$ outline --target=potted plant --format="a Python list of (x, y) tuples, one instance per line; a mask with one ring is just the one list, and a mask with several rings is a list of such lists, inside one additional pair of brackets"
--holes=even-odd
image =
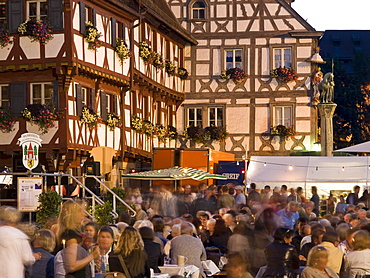
[(50, 129), (51, 128), (55, 127), (55, 121), (57, 121), (62, 118), (62, 113), (58, 112), (55, 107), (51, 106), (52, 105), (40, 104), (31, 104), (26, 106), (26, 107), (22, 112), (23, 117), (27, 120), (31, 122), (31, 124), (35, 124), (39, 126), (39, 130), (41, 131), (41, 134), (46, 134)]
[(247, 73), (245, 73), (242, 69), (238, 68), (232, 68), (222, 71), (220, 77), (223, 79), (230, 80), (230, 79), (234, 81), (234, 83), (240, 83), (244, 81), (249, 77)]
[(47, 191), (40, 194), (39, 197), (40, 207), (39, 205), (38, 210), (36, 213), (36, 219), (37, 223), (41, 225), (43, 227), (45, 227), (48, 221), (57, 218), (59, 213), (61, 202), (62, 204), (62, 198), (58, 192), (54, 191)]
[(188, 69), (182, 68), (178, 68), (178, 75), (181, 80), (185, 80), (188, 79), (189, 74), (187, 70)]
[(228, 132), (227, 132), (225, 127), (219, 126), (210, 126), (205, 128), (205, 133), (207, 133), (207, 137), (209, 137), (209, 140), (214, 141), (225, 141), (228, 137)]
[(162, 125), (161, 124), (157, 124), (155, 127), (154, 131), (154, 135), (157, 137), (159, 142), (165, 142), (168, 137), (168, 132), (166, 128)]
[(42, 45), (46, 44), (49, 41), (53, 39), (52, 30), (50, 24), (46, 21), (30, 19), (29, 19), (23, 23), (20, 24), (17, 31), (23, 35), (27, 35), (30, 38), (32, 42), (38, 42)]
[(178, 134), (176, 128), (170, 125), (169, 125), (167, 129), (168, 129), (168, 138), (171, 140), (173, 140), (177, 139)]
[(149, 62), (152, 58), (152, 52), (150, 48), (146, 42), (144, 41), (143, 41), (139, 43), (139, 55), (143, 60), (145, 63), (149, 63)]
[(101, 117), (91, 108), (86, 106), (84, 106), (82, 110), (82, 112), (80, 118), (81, 123), (85, 124), (91, 129), (93, 129), (97, 127), (102, 121)]
[(149, 120), (145, 119), (143, 121), (143, 129), (142, 133), (148, 136), (153, 136), (154, 132), (154, 126)]
[(121, 118), (117, 115), (113, 113), (108, 113), (107, 118), (107, 122), (106, 120), (107, 125), (112, 132), (115, 128), (120, 128), (122, 127)]
[(15, 122), (13, 119), (13, 118), (9, 109), (1, 108), (0, 109), (0, 131), (6, 133), (13, 131)]
[(165, 65), (165, 69), (166, 73), (170, 76), (174, 75), (176, 71), (176, 67), (171, 61), (167, 60), (166, 59)]
[(117, 38), (116, 43), (115, 51), (121, 63), (122, 64), (124, 60), (130, 57), (131, 56), (131, 52), (128, 49), (126, 42), (120, 38)]
[(205, 133), (203, 128), (198, 126), (189, 126), (184, 133), (185, 138), (189, 140), (193, 141), (197, 143), (205, 143), (208, 139), (208, 135)]
[(6, 23), (4, 22), (0, 22), (0, 47), (3, 48), (7, 46), (12, 43), (13, 43), (10, 36), (10, 32), (8, 28)]
[(272, 78), (275, 78), (279, 81), (277, 82), (285, 83), (289, 83), (289, 82), (297, 80), (298, 77), (297, 76), (293, 68), (289, 67), (288, 68), (284, 67), (280, 67), (270, 71), (270, 74)]
[(95, 26), (89, 21), (88, 21), (85, 23), (86, 27), (86, 31), (85, 40), (88, 44), (88, 49), (93, 50), (95, 51), (98, 48), (102, 46), (102, 42), (98, 39), (101, 37), (101, 34)]
[(281, 141), (289, 140), (289, 138), (295, 136), (297, 132), (295, 131), (293, 127), (289, 127), (282, 125), (279, 125), (271, 127), (270, 134), (273, 136), (279, 136)]

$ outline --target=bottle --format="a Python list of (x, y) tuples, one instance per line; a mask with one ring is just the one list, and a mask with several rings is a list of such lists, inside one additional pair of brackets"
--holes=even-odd
[(108, 256), (104, 254), (105, 255), (101, 255), (100, 260), (101, 258), (100, 268), (100, 272), (103, 273), (104, 273), (109, 271), (108, 260)]

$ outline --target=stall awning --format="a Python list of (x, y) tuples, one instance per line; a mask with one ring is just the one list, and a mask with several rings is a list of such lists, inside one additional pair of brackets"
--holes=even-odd
[(364, 153), (370, 153), (370, 141), (362, 143), (359, 144), (344, 148), (333, 151), (335, 152), (347, 152)]
[(211, 179), (227, 179), (225, 176), (214, 174), (196, 169), (176, 166), (171, 168), (149, 171), (135, 173), (127, 174), (122, 175), (122, 177), (130, 179), (153, 180), (175, 180), (192, 179), (196, 180)]

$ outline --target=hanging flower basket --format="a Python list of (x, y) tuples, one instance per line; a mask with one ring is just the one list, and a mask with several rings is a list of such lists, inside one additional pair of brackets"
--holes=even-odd
[(80, 118), (81, 123), (85, 124), (91, 129), (97, 128), (97, 127), (102, 121), (101, 117), (91, 108), (86, 106), (84, 106), (82, 110), (82, 112)]
[(271, 127), (271, 129), (270, 134), (273, 136), (278, 136), (283, 140), (289, 140), (289, 138), (295, 136), (297, 133), (293, 127), (289, 127), (282, 125), (276, 125), (278, 126)]
[(230, 80), (230, 79), (234, 81), (234, 83), (240, 83), (244, 81), (249, 77), (247, 73), (245, 73), (242, 69), (238, 68), (231, 68), (224, 71), (222, 71), (220, 77), (223, 79)]
[(144, 134), (150, 137), (154, 135), (155, 128), (154, 126), (149, 120), (145, 119), (144, 121), (143, 119), (143, 134)]
[(53, 106), (41, 104), (31, 104), (26, 106), (26, 107), (22, 112), (23, 117), (27, 120), (31, 122), (31, 124), (34, 124), (39, 126), (39, 130), (41, 131), (41, 134), (46, 134), (51, 128), (55, 127), (55, 121), (57, 121), (62, 118), (63, 118), (63, 113), (57, 111)]
[(29, 19), (23, 23), (20, 24), (17, 31), (23, 35), (27, 35), (30, 38), (32, 42), (38, 42), (42, 45), (46, 44), (49, 41), (53, 39), (52, 30), (51, 26), (50, 25), (47, 21), (37, 20), (32, 19), (32, 20)]
[(157, 138), (159, 142), (165, 142), (168, 137), (168, 132), (167, 128), (166, 128), (162, 125), (161, 124), (157, 124), (155, 127), (154, 134)]
[(196, 143), (205, 143), (209, 138), (209, 134), (206, 134), (203, 128), (202, 128), (198, 126), (190, 126), (184, 131), (184, 135), (186, 139), (193, 141)]
[(9, 109), (0, 108), (0, 131), (4, 133), (8, 133), (14, 130), (14, 126), (15, 122), (13, 119), (13, 118)]
[(289, 67), (287, 68), (283, 67), (279, 67), (270, 71), (270, 74), (272, 78), (275, 78), (279, 81), (277, 82), (287, 83), (297, 80), (298, 77), (297, 76), (293, 68)]
[(10, 44), (14, 43), (13, 42), (10, 35), (10, 32), (6, 23), (4, 22), (2, 23), (0, 23), (0, 47), (3, 48), (4, 48)]
[(152, 58), (150, 59), (150, 63), (158, 70), (160, 70), (165, 67), (165, 64), (163, 60), (162, 54), (158, 53), (154, 51), (153, 50), (151, 54)]
[(189, 75), (188, 71), (186, 70), (188, 69), (182, 68), (178, 68), (178, 75), (181, 80), (184, 80), (188, 79)]
[(165, 69), (166, 73), (170, 76), (174, 75), (176, 71), (176, 67), (177, 68), (171, 61), (167, 60), (165, 63)]
[(131, 52), (128, 49), (126, 42), (120, 38), (117, 38), (116, 43), (115, 51), (121, 63), (122, 64), (124, 60), (129, 58), (131, 56)]
[(121, 118), (117, 115), (113, 113), (109, 113), (108, 112), (107, 119), (106, 123), (110, 130), (112, 131), (116, 128), (121, 128), (122, 126)]
[(140, 58), (142, 58), (145, 63), (149, 63), (152, 58), (152, 53), (153, 53), (148, 45), (145, 41), (143, 41), (139, 43), (139, 54)]
[(140, 133), (144, 132), (143, 131), (143, 119), (136, 114), (132, 116), (131, 121), (131, 128), (137, 132)]
[(102, 46), (102, 41), (98, 40), (101, 36), (101, 34), (95, 26), (89, 21), (85, 23), (86, 27), (86, 31), (85, 40), (88, 44), (88, 49), (96, 51), (98, 48)]

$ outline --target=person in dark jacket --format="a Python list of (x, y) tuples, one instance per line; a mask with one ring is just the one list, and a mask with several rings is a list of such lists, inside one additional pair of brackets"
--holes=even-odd
[(294, 246), (290, 244), (294, 235), (294, 231), (284, 228), (277, 228), (274, 234), (274, 241), (265, 247), (265, 251), (267, 263), (267, 267), (263, 277), (274, 277), (279, 276), (283, 277), (285, 275), (288, 277), (295, 277), (294, 275), (295, 269), (299, 269), (299, 264), (298, 255)]
[(214, 230), (213, 235), (210, 236), (208, 246), (211, 247), (218, 247), (222, 254), (226, 254), (227, 253), (227, 249), (228, 241), (230, 237), (232, 234), (231, 230), (227, 227), (226, 228), (225, 221), (222, 219), (218, 219), (220, 220), (216, 220), (216, 222)]
[(149, 267), (153, 269), (155, 273), (160, 273), (160, 268), (159, 270), (158, 266), (163, 266), (164, 264), (164, 256), (162, 253), (160, 244), (153, 242), (154, 236), (153, 230), (151, 228), (147, 227), (142, 227), (138, 230), (143, 240), (144, 244), (144, 249), (146, 253), (147, 254)]
[(109, 265), (110, 271), (115, 272), (121, 272), (128, 276), (124, 270), (121, 264), (118, 256), (121, 255), (129, 272), (130, 278), (139, 278), (150, 277), (150, 270), (149, 266), (147, 262), (147, 256), (144, 250), (144, 244), (138, 231), (134, 228), (129, 226), (125, 228), (125, 229), (120, 236), (117, 247), (116, 248), (114, 254), (110, 253), (109, 256)]

